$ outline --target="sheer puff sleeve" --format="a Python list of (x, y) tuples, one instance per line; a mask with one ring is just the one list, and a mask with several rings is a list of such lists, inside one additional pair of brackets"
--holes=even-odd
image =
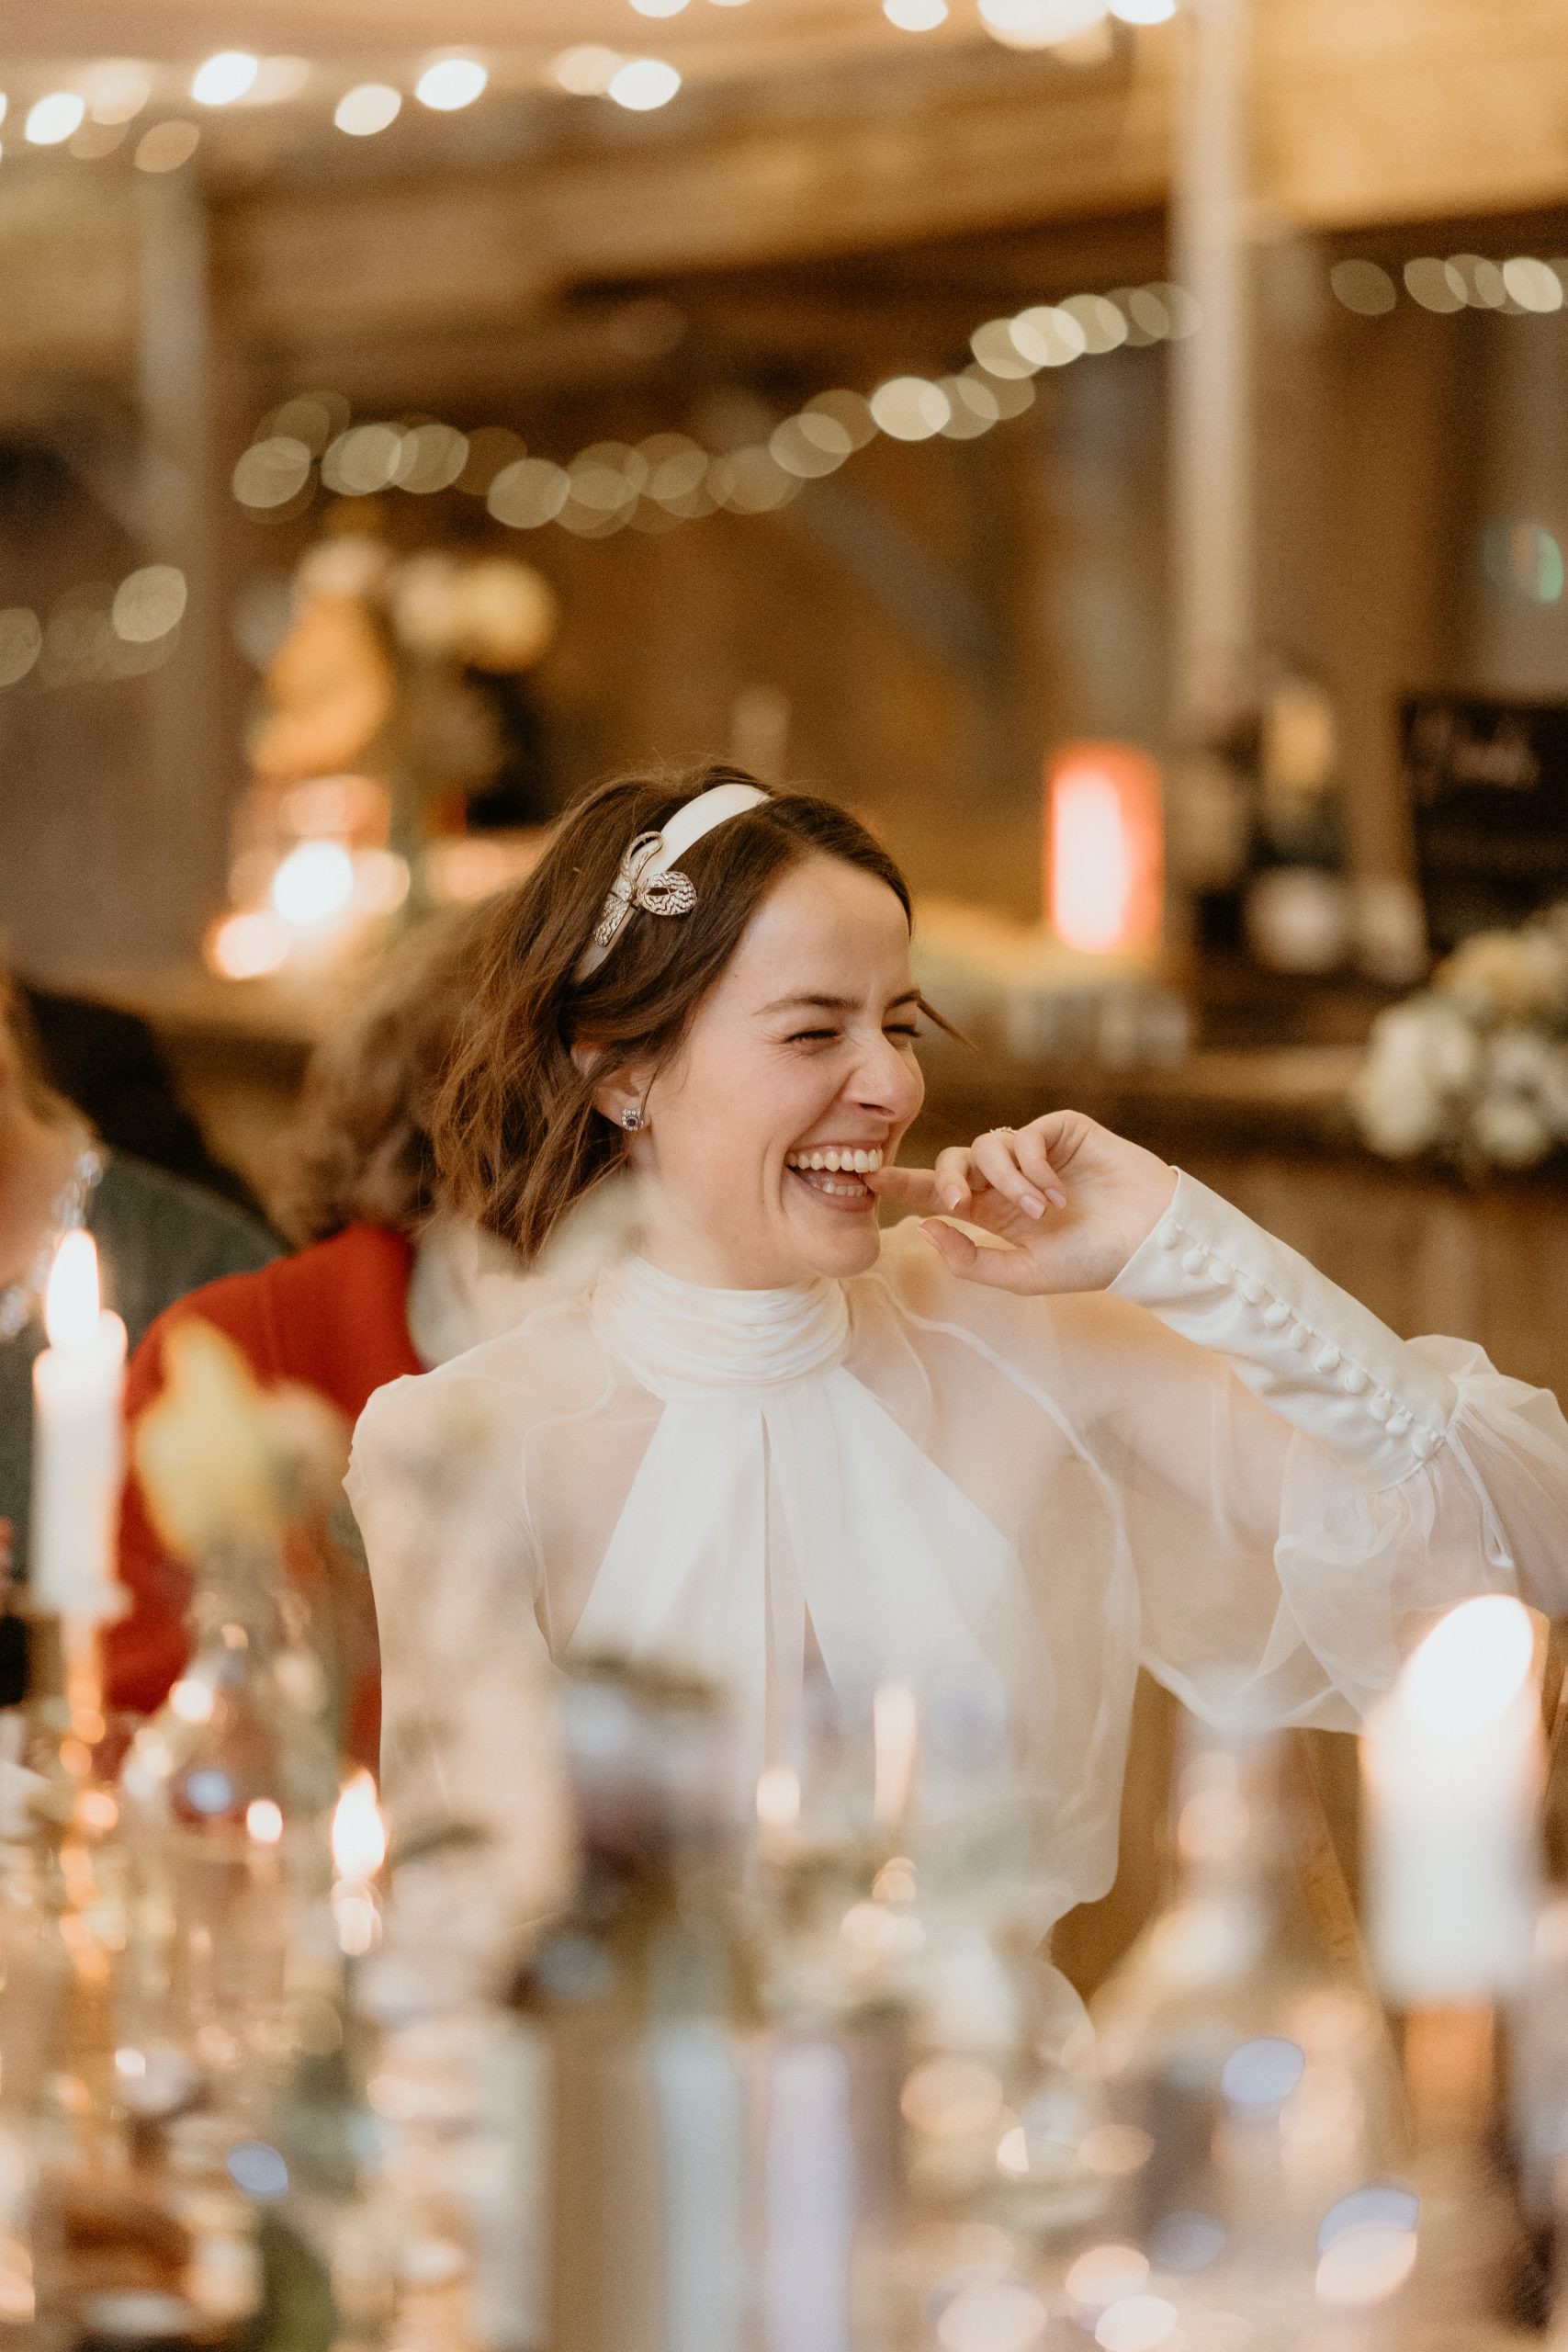
[(1434, 1615), (1480, 1590), (1510, 1591), (1553, 1617), (1568, 1611), (1568, 1424), (1552, 1396), (1497, 1373), (1478, 1347), (1438, 1337), (1404, 1342), (1299, 1256), (1184, 1173), (1166, 1215), (1112, 1285), (1110, 1298), (1145, 1311), (1134, 1318), (1101, 1320), (1097, 1418), (1115, 1453), (1143, 1598), (1145, 1656), (1153, 1671), (1196, 1704), (1215, 1667), (1244, 1675), (1274, 1719), (1351, 1725), (1393, 1679), (1401, 1658)]
[(396, 1851), (441, 1853), (443, 1872), (452, 1877), (452, 1839), (472, 1849), (463, 1925), (478, 1956), (513, 1957), (540, 1920), (559, 1903), (569, 1883), (570, 1842), (547, 1650), (536, 1612), (537, 1573), (535, 1546), (503, 1476), (508, 1455), (502, 1391), (494, 1382), (446, 1370), (394, 1382), (373, 1396), (356, 1427), (346, 1488), (364, 1538), (376, 1600), (383, 1673), (382, 1788)]

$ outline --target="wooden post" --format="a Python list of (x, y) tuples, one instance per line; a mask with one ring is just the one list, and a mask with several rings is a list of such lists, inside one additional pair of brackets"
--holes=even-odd
[(197, 175), (188, 166), (167, 174), (134, 174), (141, 234), (138, 381), (142, 435), (142, 508), (149, 535), (143, 560), (173, 563), (186, 575), (187, 598), (176, 650), (146, 682), (143, 903), (141, 952), (160, 961), (187, 957), (225, 893), (230, 807), (241, 778), (241, 676), (227, 622), (231, 589), (224, 550), (231, 522), (220, 443), (220, 375), (215, 349), (207, 201)]
[(1171, 416), (1173, 650), (1173, 718), (1178, 738), (1199, 739), (1220, 730), (1245, 703), (1253, 684), (1255, 607), (1252, 254), (1250, 246), (1252, 0), (1188, 0), (1186, 68), (1178, 128), (1171, 218), (1173, 277), (1195, 297), (1201, 321), (1196, 333), (1172, 345)]

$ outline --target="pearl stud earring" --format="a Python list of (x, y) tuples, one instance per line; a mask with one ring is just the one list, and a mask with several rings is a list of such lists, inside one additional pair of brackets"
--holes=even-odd
[(642, 1125), (642, 1114), (640, 1107), (632, 1105), (623, 1109), (619, 1115), (620, 1125), (626, 1133), (634, 1133), (639, 1131)]

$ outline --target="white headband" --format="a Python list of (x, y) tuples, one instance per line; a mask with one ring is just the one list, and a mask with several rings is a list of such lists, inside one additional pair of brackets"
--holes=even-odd
[(662, 916), (685, 915), (697, 904), (695, 890), (688, 876), (677, 869), (675, 861), (714, 828), (772, 797), (758, 786), (734, 783), (718, 786), (684, 803), (662, 831), (640, 835), (626, 852), (588, 945), (574, 969), (573, 981), (579, 984), (601, 967), (633, 908)]

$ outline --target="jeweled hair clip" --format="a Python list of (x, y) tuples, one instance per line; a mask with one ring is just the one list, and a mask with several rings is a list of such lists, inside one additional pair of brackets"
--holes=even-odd
[(590, 941), (575, 969), (573, 978), (579, 984), (601, 966), (634, 910), (662, 917), (684, 916), (697, 905), (697, 892), (689, 876), (680, 870), (675, 861), (715, 827), (767, 800), (771, 796), (758, 786), (727, 783), (700, 795), (682, 807), (662, 831), (638, 835), (625, 853)]

